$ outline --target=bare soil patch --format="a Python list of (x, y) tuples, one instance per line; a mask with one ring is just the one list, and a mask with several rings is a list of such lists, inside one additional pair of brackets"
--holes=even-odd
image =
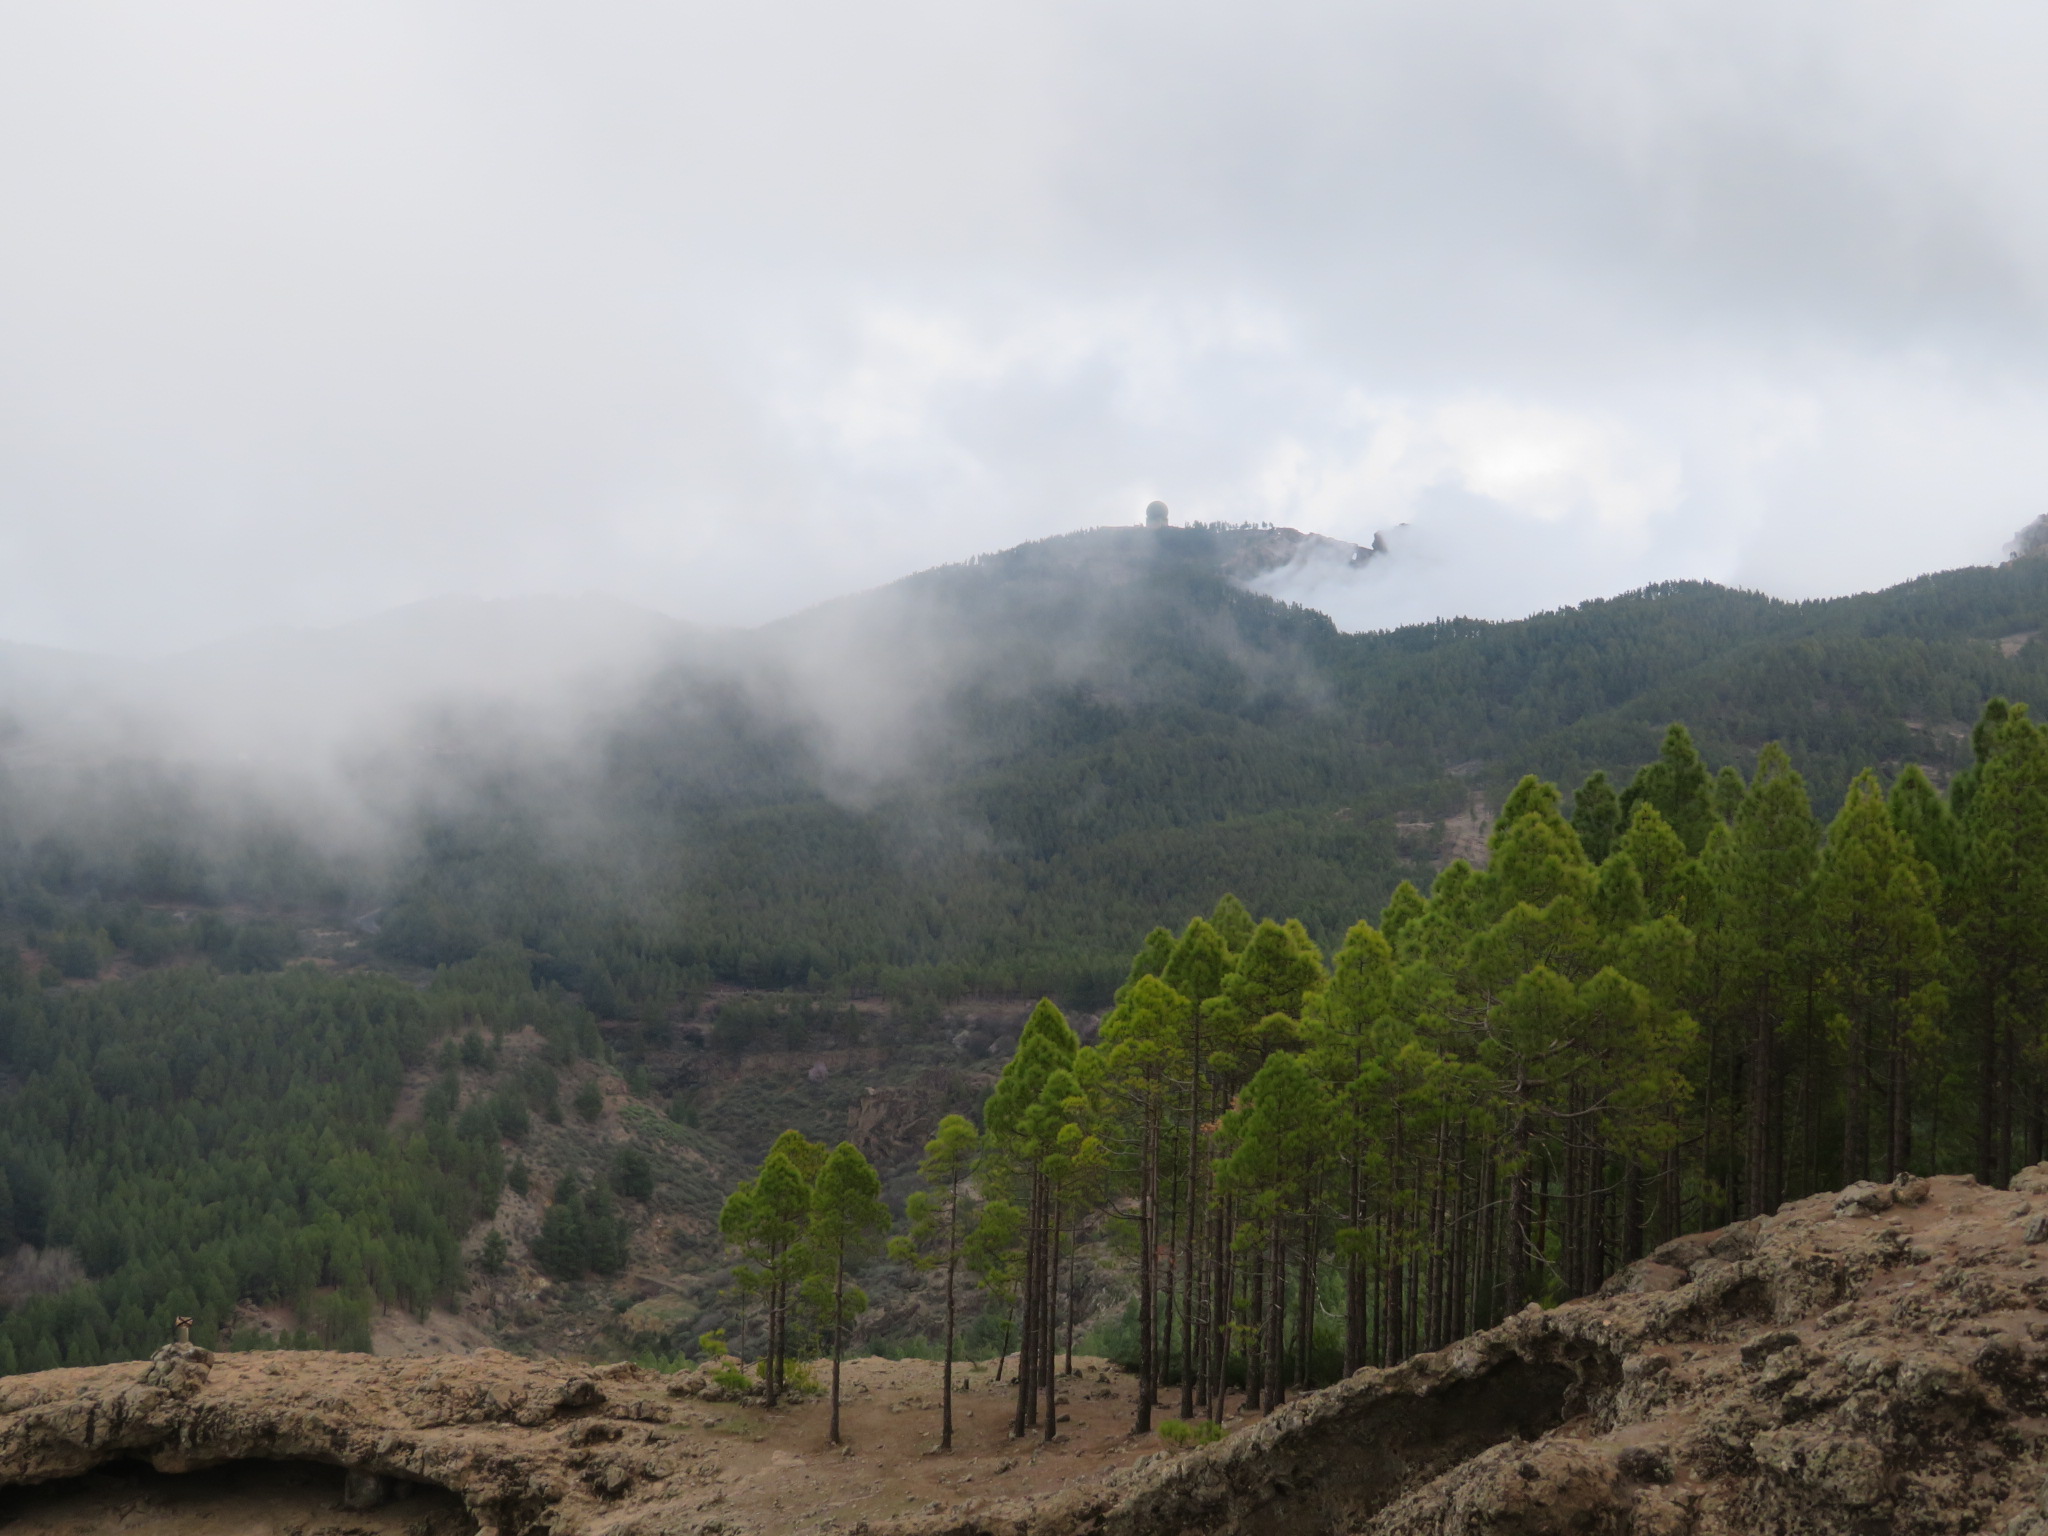
[[(703, 1507), (726, 1517), (730, 1529), (766, 1532), (828, 1530), (948, 1508), (978, 1509), (991, 1504), (1046, 1495), (1163, 1450), (1157, 1434), (1133, 1435), (1136, 1382), (1102, 1359), (1076, 1357), (1076, 1374), (1060, 1377), (1058, 1438), (1045, 1444), (1041, 1428), (1012, 1439), (1014, 1396), (1008, 1376), (997, 1385), (992, 1367), (956, 1365), (955, 1442), (951, 1453), (938, 1453), (941, 1376), (937, 1361), (862, 1359), (843, 1364), (842, 1451), (828, 1444), (829, 1404), (821, 1400), (776, 1410), (687, 1402), (679, 1418), (723, 1442), (719, 1480)], [(829, 1361), (817, 1366), (821, 1382), (829, 1378)], [(1172, 1414), (1155, 1409), (1154, 1424)]]

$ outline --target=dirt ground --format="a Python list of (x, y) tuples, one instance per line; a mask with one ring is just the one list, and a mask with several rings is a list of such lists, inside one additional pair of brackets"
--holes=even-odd
[[(720, 1528), (727, 1536), (852, 1532), (863, 1524), (950, 1508), (972, 1510), (1045, 1495), (1167, 1450), (1156, 1432), (1134, 1437), (1135, 1380), (1099, 1358), (1077, 1357), (1075, 1373), (1060, 1376), (1055, 1440), (1046, 1444), (1039, 1429), (1012, 1440), (1014, 1387), (987, 1363), (956, 1365), (955, 1448), (938, 1453), (941, 1368), (933, 1361), (852, 1360), (843, 1364), (842, 1447), (829, 1445), (829, 1402), (816, 1397), (775, 1409), (669, 1394), (669, 1378), (629, 1365), (593, 1369), (611, 1402), (600, 1414), (533, 1431), (536, 1455), (560, 1460), (565, 1474), (586, 1480), (608, 1465), (627, 1468), (679, 1530)], [(344, 1510), (340, 1469), (305, 1462), (242, 1462), (208, 1471), (166, 1476), (129, 1462), (38, 1488), (0, 1490), (0, 1536), (157, 1536), (455, 1536), (474, 1529), (455, 1495), (426, 1487), (373, 1512)], [(322, 1401), (365, 1370), (365, 1357), (287, 1352), (222, 1355), (213, 1367), (212, 1386), (224, 1399), (262, 1398), (276, 1381)], [(466, 1360), (449, 1356), (441, 1367), (400, 1380), (385, 1371), (368, 1407), (398, 1405), (401, 1414), (425, 1411), (429, 1389), (461, 1390)], [(527, 1369), (507, 1355), (469, 1356), (484, 1372)], [(564, 1530), (605, 1528), (586, 1511)], [(1240, 1430), (1256, 1416), (1232, 1415), (1225, 1427)], [(829, 1361), (813, 1366), (821, 1383), (829, 1380)], [(636, 1531), (634, 1510), (618, 1517)]]
[[(1060, 1378), (1058, 1438), (1048, 1446), (1037, 1429), (1022, 1439), (1010, 1438), (1014, 1399), (1008, 1378), (997, 1386), (991, 1365), (956, 1367), (955, 1422), (955, 1447), (950, 1454), (937, 1453), (941, 1375), (937, 1362), (863, 1359), (843, 1365), (842, 1426), (845, 1454), (828, 1445), (829, 1405), (823, 1399), (775, 1411), (690, 1402), (680, 1418), (727, 1442), (716, 1488), (703, 1506), (727, 1516), (729, 1529), (763, 1533), (844, 1529), (866, 1520), (1043, 1495), (1163, 1450), (1158, 1434), (1132, 1436), (1136, 1383), (1101, 1359), (1076, 1357), (1076, 1375)], [(1240, 1429), (1253, 1420), (1233, 1417), (1227, 1427)], [(1155, 1410), (1154, 1423), (1172, 1414)]]

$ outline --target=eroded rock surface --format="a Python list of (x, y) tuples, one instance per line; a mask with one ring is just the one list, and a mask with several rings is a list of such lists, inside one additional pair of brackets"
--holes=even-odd
[(1373, 1369), (1286, 1406), (1250, 1432), (1168, 1463), (1116, 1474), (1033, 1509), (919, 1523), (922, 1532), (1246, 1536), (1348, 1531), (1384, 1536), (1757, 1536), (1761, 1533), (2048, 1533), (2048, 1270), (2028, 1232), (2048, 1207), (2048, 1164), (1996, 1192), (1965, 1178), (1904, 1179), (1791, 1202), (1774, 1216), (1679, 1240), (1612, 1278), (1599, 1295), (1546, 1312), (1533, 1307), (1498, 1327), (1390, 1370)]
[(372, 1507), (412, 1484), (439, 1487), (458, 1495), (480, 1527), (505, 1534), (583, 1529), (587, 1512), (646, 1479), (665, 1479), (674, 1472), (657, 1447), (639, 1447), (628, 1467), (616, 1453), (591, 1451), (621, 1407), (664, 1420), (666, 1411), (637, 1401), (660, 1396), (659, 1379), (627, 1366), (632, 1381), (601, 1383), (588, 1374), (493, 1352), (463, 1357), (391, 1360), (342, 1354), (262, 1353), (214, 1355), (190, 1345), (169, 1345), (150, 1361), (0, 1378), (0, 1487), (76, 1477), (109, 1463), (139, 1461), (163, 1472), (187, 1472), (241, 1462), (317, 1462), (345, 1469), (347, 1507)]
[(2048, 1164), (1993, 1192), (1963, 1177), (1867, 1184), (1785, 1206), (1776, 1216), (1678, 1240), (1613, 1278), (1599, 1295), (1546, 1312), (1534, 1308), (1452, 1347), (1309, 1394), (1219, 1445), (1169, 1458), (1132, 1441), (1139, 1464), (1087, 1478), (1048, 1498), (938, 1507), (892, 1522), (839, 1515), (788, 1476), (788, 1497), (757, 1501), (743, 1517), (720, 1486), (701, 1424), (704, 1383), (620, 1366), (587, 1373), (491, 1353), (442, 1360), (287, 1354), (219, 1355), (173, 1345), (150, 1362), (0, 1379), (0, 1486), (68, 1478), (125, 1459), (176, 1472), (247, 1460), (312, 1461), (349, 1470), (350, 1497), (370, 1501), (423, 1482), (458, 1494), (482, 1530), (648, 1536), (829, 1529), (941, 1536), (1257, 1536), (1320, 1532), (1407, 1536), (1733, 1536), (1983, 1532), (2048, 1536), (2048, 1247), (2027, 1238), (2048, 1207)]

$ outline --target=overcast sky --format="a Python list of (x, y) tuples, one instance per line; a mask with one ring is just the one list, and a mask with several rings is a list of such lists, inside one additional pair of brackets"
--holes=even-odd
[(1190, 3), (668, 3), (6, 3), (0, 22), (0, 637), (159, 652), (264, 623), (331, 624), (432, 594), (604, 590), (698, 622), (746, 623), (914, 569), (1171, 502), (1176, 518), (1266, 518), (1356, 539), (1407, 521), (1412, 582), (1391, 565), (1377, 588), (1389, 620), (1450, 608), (1501, 616), (1682, 574), (1817, 595), (1989, 559), (2048, 502), (2048, 11), (2036, 4), (1639, 0)]

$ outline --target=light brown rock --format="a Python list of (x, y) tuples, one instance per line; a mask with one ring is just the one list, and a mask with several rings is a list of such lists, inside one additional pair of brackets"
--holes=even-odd
[[(1308, 1394), (1214, 1446), (1164, 1458), (1133, 1442), (1140, 1464), (1083, 1478), (1038, 1501), (1002, 1498), (996, 1466), (952, 1505), (867, 1528), (923, 1536), (1350, 1536), (1732, 1536), (2048, 1532), (2048, 1254), (2024, 1241), (2036, 1194), (1989, 1190), (1964, 1177), (1938, 1177), (1813, 1196), (1771, 1216), (1669, 1242), (1591, 1297), (1548, 1311), (1533, 1307), (1454, 1346)], [(172, 1347), (150, 1362), (0, 1379), (0, 1485), (65, 1478), (125, 1458), (177, 1472), (248, 1459), (308, 1460), (349, 1469), (367, 1498), (385, 1484), (426, 1483), (450, 1490), (496, 1536), (654, 1536), (745, 1524), (750, 1533), (821, 1528), (832, 1493), (800, 1502), (787, 1472), (772, 1471), (742, 1522), (703, 1450), (683, 1444), (705, 1378), (665, 1379), (630, 1365), (583, 1372), (497, 1354), (406, 1361), (323, 1354), (222, 1354)]]

